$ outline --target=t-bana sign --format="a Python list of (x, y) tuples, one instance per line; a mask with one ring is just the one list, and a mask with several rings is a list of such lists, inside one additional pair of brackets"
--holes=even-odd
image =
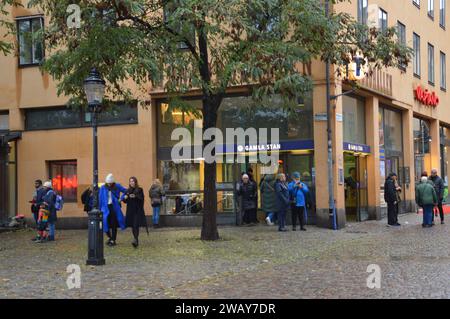
[(414, 93), (415, 99), (421, 103), (422, 104), (433, 107), (437, 107), (439, 103), (439, 98), (436, 94), (435, 92), (431, 92), (427, 90), (429, 89), (424, 89), (419, 85), (415, 90), (414, 88)]

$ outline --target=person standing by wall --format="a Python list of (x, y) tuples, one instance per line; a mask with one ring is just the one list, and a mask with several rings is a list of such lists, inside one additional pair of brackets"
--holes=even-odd
[(240, 198), (240, 204), (241, 212), (243, 216), (243, 224), (247, 225), (251, 225), (255, 224), (256, 220), (256, 212), (257, 208), (255, 198), (257, 198), (257, 188), (255, 182), (251, 182), (248, 174), (243, 174), (241, 182), (237, 186), (237, 194)]
[(55, 205), (56, 203), (56, 194), (53, 190), (51, 181), (46, 181), (43, 186), (45, 194), (42, 199), (42, 202), (47, 205), (47, 208), (49, 212), (48, 221), (49, 232), (48, 237), (48, 241), (54, 241), (55, 239), (55, 232), (57, 217), (57, 210)]
[(158, 228), (159, 226), (160, 215), (160, 211), (163, 200), (165, 193), (163, 189), (163, 187), (159, 179), (155, 179), (149, 191), (149, 196), (151, 200), (151, 204), (153, 211), (152, 223), (154, 228)]
[(289, 207), (290, 202), (289, 197), (289, 191), (288, 186), (286, 182), (286, 175), (282, 173), (278, 175), (277, 180), (275, 184), (275, 188), (277, 199), (278, 216), (279, 224), (279, 232), (287, 232), (286, 223), (286, 214)]
[(434, 188), (429, 182), (428, 178), (426, 176), (422, 176), (420, 184), (416, 188), (416, 192), (415, 199), (418, 206), (422, 207), (423, 211), (423, 222), (422, 226), (426, 228), (427, 227), (431, 227), (433, 226), (432, 222), (433, 208), (438, 202), (438, 197)]
[[(34, 185), (35, 187), (35, 191), (34, 191), (31, 203), (31, 211), (33, 218), (36, 223), (37, 227), (38, 225), (38, 219), (40, 207), (43, 202), (42, 199), (45, 194), (45, 189), (44, 189), (42, 180), (36, 180)], [(35, 236), (37, 237), (32, 238), (32, 242), (37, 240), (39, 236)]]
[[(437, 207), (439, 211), (440, 216), (441, 224), (444, 224), (444, 218), (443, 205), (442, 207), (443, 202), (444, 192), (445, 187), (443, 179), (437, 174), (437, 169), (432, 169), (430, 178), (429, 179), (433, 184), (438, 200)], [(434, 222), (434, 213), (432, 216)]]
[(108, 237), (107, 246), (115, 246), (117, 237), (117, 230), (119, 226), (123, 231), (125, 228), (125, 222), (120, 203), (121, 198), (120, 194), (124, 194), (128, 191), (123, 186), (118, 183), (116, 183), (113, 175), (109, 174), (105, 180), (105, 184), (100, 188), (99, 195), (99, 207), (103, 214), (103, 219), (104, 231)]
[(293, 227), (293, 231), (296, 231), (297, 218), (299, 219), (301, 231), (306, 231), (305, 224), (307, 211), (306, 208), (306, 197), (309, 191), (308, 186), (300, 181), (300, 172), (293, 172), (293, 181), (288, 185), (291, 201), (292, 221)]
[(272, 173), (267, 175), (265, 175), (260, 184), (261, 197), (262, 205), (262, 209), (266, 214), (266, 223), (269, 225), (274, 225), (275, 217), (277, 206), (276, 202), (277, 200), (275, 190), (275, 177)]
[(134, 239), (132, 243), (133, 247), (137, 248), (139, 244), (139, 227), (147, 227), (144, 209), (144, 194), (143, 190), (139, 185), (136, 177), (131, 177), (129, 180), (129, 187), (122, 201), (127, 204), (126, 215), (126, 226), (131, 227)]
[(93, 209), (93, 199), (94, 201), (93, 194), (93, 186), (91, 185), (82, 193), (81, 198), (82, 203), (84, 206), (84, 210), (87, 214), (88, 213)]
[(387, 204), (388, 208), (388, 225), (397, 227), (398, 226), (402, 226), (398, 222), (398, 215), (397, 206), (398, 202), (397, 195), (397, 190), (395, 185), (395, 181), (397, 177), (396, 173), (390, 173), (385, 182), (384, 187), (384, 198)]

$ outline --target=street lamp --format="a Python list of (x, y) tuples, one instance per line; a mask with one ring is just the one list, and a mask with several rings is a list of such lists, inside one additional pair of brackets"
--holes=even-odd
[(102, 109), (102, 104), (105, 91), (105, 82), (100, 76), (99, 72), (94, 67), (90, 72), (89, 76), (84, 80), (84, 90), (87, 98), (89, 110), (91, 116), (93, 131), (93, 205), (92, 209), (88, 214), (89, 223), (88, 226), (88, 258), (86, 264), (89, 265), (104, 265), (105, 263), (103, 248), (103, 236), (102, 213), (99, 209), (98, 200), (98, 144), (97, 135), (98, 115)]

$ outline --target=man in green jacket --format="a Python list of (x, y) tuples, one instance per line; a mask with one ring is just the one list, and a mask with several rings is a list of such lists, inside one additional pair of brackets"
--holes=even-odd
[(423, 211), (423, 222), (422, 227), (432, 227), (432, 223), (433, 207), (437, 205), (438, 201), (438, 196), (437, 198), (436, 192), (433, 186), (428, 182), (428, 178), (424, 175), (421, 179), (421, 183), (416, 187), (416, 193), (415, 198), (418, 206), (422, 207)]

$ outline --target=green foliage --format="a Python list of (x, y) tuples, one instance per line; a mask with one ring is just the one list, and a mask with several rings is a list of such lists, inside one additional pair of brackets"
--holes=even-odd
[[(4, 39), (8, 36), (14, 33), (15, 28), (15, 24), (8, 18), (9, 11), (12, 7), (16, 7), (22, 5), (16, 0), (0, 0), (0, 53), (6, 55), (11, 53), (14, 47), (12, 43), (5, 40)], [(3, 30), (3, 35), (2, 33)]]

